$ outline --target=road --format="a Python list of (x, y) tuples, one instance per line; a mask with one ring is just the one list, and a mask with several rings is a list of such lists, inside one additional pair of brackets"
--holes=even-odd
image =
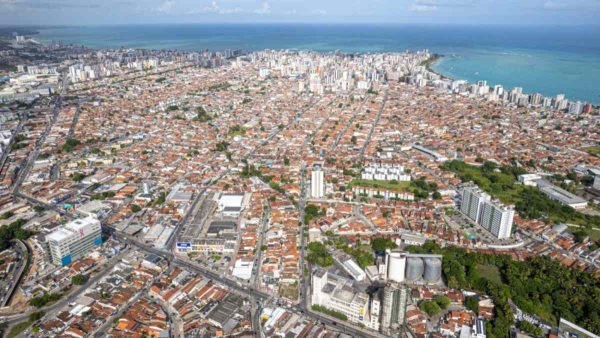
[(263, 213), (263, 217), (259, 231), (259, 240), (257, 246), (257, 250), (255, 256), (255, 263), (252, 272), (252, 276), (250, 280), (250, 284), (254, 287), (258, 289), (260, 282), (260, 270), (262, 263), (262, 250), (261, 248), (264, 244), (264, 238), (268, 227), (270, 215), (270, 208), (266, 207)]
[(381, 106), (372, 125), (368, 135), (362, 148), (361, 149), (359, 158), (360, 156), (361, 160), (364, 156), (366, 150), (370, 142), (375, 129), (380, 120), (383, 111), (387, 102), (388, 98), (388, 96), (389, 88), (386, 88), (383, 101)]
[(25, 114), (20, 120), (17, 126), (13, 132), (13, 133), (9, 142), (5, 148), (5, 150), (2, 154), (2, 156), (0, 159), (0, 170), (5, 167), (4, 166), (6, 161), (11, 150), (11, 146), (12, 146), (17, 135), (19, 135), (25, 122), (27, 121), (28, 115), (29, 114)]
[(68, 294), (68, 296), (60, 299), (60, 300), (45, 307), (29, 312), (10, 315), (1, 317), (7, 324), (12, 325), (28, 319), (30, 313), (37, 311), (44, 311), (46, 316), (51, 317), (68, 304), (72, 302), (83, 293), (88, 290), (88, 288), (105, 276), (112, 270), (111, 268), (129, 251), (126, 249), (102, 265), (105, 268), (87, 280), (86, 283), (81, 286), (76, 290)]
[(41, 137), (37, 140), (33, 151), (28, 158), (26, 163), (24, 167), (19, 171), (17, 179), (14, 184), (12, 193), (15, 194), (19, 192), (20, 187), (25, 179), (28, 175), (39, 155), (40, 149), (44, 143), (49, 133), (57, 119), (60, 109), (62, 105), (62, 96), (58, 96), (56, 99), (52, 115), (48, 124)]
[(365, 97), (358, 108), (356, 109), (351, 117), (347, 122), (344, 129), (339, 133), (333, 145), (332, 146), (332, 154), (338, 146), (342, 138), (346, 133), (352, 124), (357, 115), (363, 110), (365, 102), (366, 102), (368, 98), (368, 94), (365, 94)]
[(139, 300), (148, 291), (151, 286), (155, 281), (155, 279), (153, 279), (146, 283), (146, 285), (140, 291), (136, 293), (134, 297), (129, 300), (125, 305), (120, 307), (118, 311), (113, 315), (108, 318), (103, 324), (90, 334), (90, 337), (98, 337), (96, 338), (107, 337), (106, 332), (112, 327), (113, 323), (113, 319), (117, 319), (121, 317), (123, 313)]
[(4, 295), (3, 299), (1, 301), (1, 306), (3, 307), (7, 305), (11, 300), (17, 287), (21, 282), (23, 277), (23, 273), (26, 267), (31, 265), (33, 259), (32, 257), (31, 250), (27, 244), (20, 240), (14, 240), (18, 247), (15, 251), (19, 252), (20, 258), (27, 257), (26, 261), (19, 260), (18, 264), (20, 265), (16, 268), (12, 277), (4, 277), (12, 282), (11, 286)]
[[(203, 276), (228, 287), (232, 290), (248, 297), (255, 301), (261, 302), (271, 299), (273, 299), (287, 304), (287, 300), (262, 291), (252, 286), (244, 285), (231, 277), (216, 273), (192, 261), (178, 257), (167, 251), (154, 248), (144, 244), (131, 237), (121, 234), (116, 234), (117, 238), (121, 239), (132, 246), (134, 246), (143, 251), (157, 255), (167, 260), (171, 263), (195, 272)], [(380, 337), (380, 335), (374, 332), (362, 329), (347, 322), (344, 322), (328, 316), (310, 311), (307, 300), (302, 304), (298, 304), (291, 307), (291, 309), (300, 312), (313, 319), (324, 323), (338, 330), (360, 337)]]

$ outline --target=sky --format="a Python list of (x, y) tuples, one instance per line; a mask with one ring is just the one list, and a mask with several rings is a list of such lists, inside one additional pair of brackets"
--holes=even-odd
[(416, 23), (450, 24), (507, 24), (536, 25), (541, 24), (564, 25), (598, 24), (600, 13), (600, 0), (0, 0), (0, 25), (86, 25), (176, 23), (391, 23), (399, 24)]

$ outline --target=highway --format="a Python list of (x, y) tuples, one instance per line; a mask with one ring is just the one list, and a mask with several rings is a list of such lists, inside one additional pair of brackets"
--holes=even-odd
[(87, 280), (85, 284), (68, 294), (68, 296), (62, 298), (56, 302), (45, 307), (28, 312), (6, 315), (1, 317), (9, 326), (28, 319), (30, 313), (37, 311), (44, 311), (46, 316), (52, 316), (59, 310), (60, 310), (68, 304), (76, 300), (76, 298), (87, 290), (98, 281), (109, 273), (111, 269), (128, 251), (127, 248), (100, 267), (105, 268)]

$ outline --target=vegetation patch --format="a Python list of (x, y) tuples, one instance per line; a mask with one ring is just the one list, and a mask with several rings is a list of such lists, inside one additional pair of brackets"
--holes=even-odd
[[(492, 297), (495, 305), (495, 318), (487, 324), (488, 338), (505, 337), (515, 320), (509, 303), (510, 299), (523, 311), (536, 315), (557, 326), (559, 318), (564, 318), (581, 326), (592, 332), (600, 332), (600, 280), (588, 273), (568, 268), (556, 261), (544, 256), (535, 256), (523, 261), (515, 261), (508, 255), (491, 255), (468, 251), (462, 248), (452, 247), (440, 248), (436, 243), (427, 243), (421, 247), (411, 246), (406, 249), (413, 253), (433, 253), (443, 255), (443, 272), (447, 285), (451, 288), (479, 291)], [(487, 275), (493, 267), (497, 269), (500, 281)], [(469, 300), (469, 308), (475, 307), (474, 300)]]

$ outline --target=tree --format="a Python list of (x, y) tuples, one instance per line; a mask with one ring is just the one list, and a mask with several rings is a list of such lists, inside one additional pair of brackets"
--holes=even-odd
[(137, 212), (141, 211), (141, 207), (136, 204), (132, 204), (131, 206), (131, 210), (133, 213), (137, 213)]
[(438, 200), (442, 198), (442, 196), (440, 192), (436, 191), (432, 194), (432, 198), (436, 200)]
[(290, 161), (287, 157), (285, 158), (284, 159), (284, 164), (285, 166), (289, 166), (290, 165)]
[(477, 298), (475, 297), (470, 296), (465, 298), (465, 307), (470, 310), (476, 313), (477, 315), (479, 308), (479, 302)]
[(371, 243), (371, 246), (374, 251), (384, 251), (387, 249), (392, 249), (397, 247), (396, 243), (390, 238), (376, 237), (378, 238), (373, 239)]
[(437, 314), (441, 312), (442, 310), (440, 307), (436, 302), (424, 300), (419, 303), (419, 308), (430, 316), (432, 316)]
[(450, 304), (451, 302), (450, 300), (447, 296), (443, 295), (436, 295), (434, 298), (434, 300), (438, 305), (441, 309), (445, 310)]
[(78, 285), (83, 285), (87, 281), (87, 277), (82, 274), (73, 275), (71, 279), (73, 284)]
[(29, 316), (29, 321), (31, 322), (35, 322), (43, 318), (45, 314), (45, 312), (43, 311), (38, 311), (31, 313)]

